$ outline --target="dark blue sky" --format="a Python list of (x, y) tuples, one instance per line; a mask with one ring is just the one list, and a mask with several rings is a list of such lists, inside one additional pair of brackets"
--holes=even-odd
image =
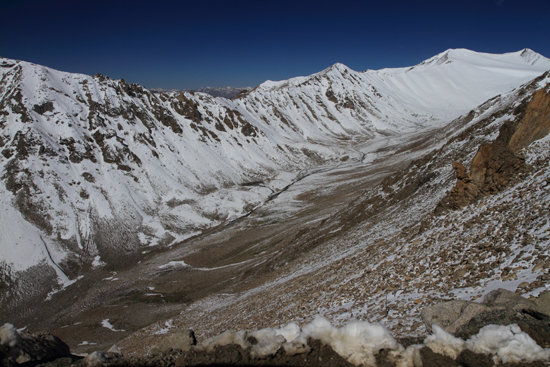
[(340, 61), (355, 70), (414, 65), (449, 48), (467, 48), (482, 52), (499, 53), (516, 51), (528, 47), (550, 58), (550, 0), (475, 0), (408, 1), (388, 0), (384, 2), (341, 0), (334, 1), (266, 0), (157, 0), (153, 1), (81, 0), (0, 0), (1, 30), (0, 56), (42, 64), (59, 70), (89, 74), (101, 73), (113, 78), (123, 78), (128, 82), (141, 84), (149, 88), (197, 88), (207, 86), (254, 86), (268, 79), (279, 80), (316, 72)]

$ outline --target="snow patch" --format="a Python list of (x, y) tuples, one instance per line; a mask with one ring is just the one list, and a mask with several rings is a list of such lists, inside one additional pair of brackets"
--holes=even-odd
[(174, 267), (177, 268), (182, 267), (186, 267), (190, 266), (183, 261), (171, 261), (168, 263), (157, 267), (160, 269), (170, 268)]
[(114, 332), (122, 332), (126, 330), (119, 330), (115, 329), (115, 328), (109, 321), (109, 319), (104, 319), (102, 322), (102, 326)]
[(539, 360), (548, 360), (550, 357), (550, 348), (545, 349), (541, 347), (527, 334), (520, 329), (518, 325), (514, 324), (505, 326), (499, 325), (488, 325), (480, 329), (477, 335), (473, 335), (466, 342), (451, 335), (436, 325), (432, 326), (433, 330), (433, 334), (427, 337), (424, 343), (435, 352), (455, 359), (463, 350), (468, 349), (476, 353), (481, 354), (492, 355), (495, 363), (527, 363)]
[(375, 359), (374, 355), (382, 349), (398, 349), (398, 344), (390, 334), (386, 327), (378, 323), (371, 323), (364, 321), (353, 321), (341, 328), (334, 327), (328, 319), (319, 316), (314, 319), (312, 323), (306, 325), (303, 329), (304, 336), (320, 340), (326, 344), (331, 346), (336, 352), (354, 364), (358, 364), (375, 365)]
[(165, 322), (165, 327), (153, 333), (156, 335), (160, 335), (167, 334), (172, 327), (173, 329), (173, 323), (172, 325), (173, 320), (171, 319)]
[(539, 360), (548, 360), (550, 357), (550, 348), (544, 349), (537, 344), (531, 337), (520, 329), (517, 324), (507, 325), (508, 326), (493, 325), (489, 325), (482, 328), (477, 335), (471, 337), (466, 343), (466, 347), (476, 353), (491, 354), (496, 362), (508, 363), (521, 362), (531, 362)]
[(464, 348), (465, 342), (461, 339), (457, 338), (443, 330), (442, 328), (435, 324), (432, 327), (433, 333), (425, 339), (424, 344), (426, 345), (436, 353), (448, 356), (454, 359), (461, 353)]
[(0, 329), (0, 345), (3, 346), (14, 347), (21, 342), (21, 337), (19, 333), (16, 328), (12, 324), (6, 323)]

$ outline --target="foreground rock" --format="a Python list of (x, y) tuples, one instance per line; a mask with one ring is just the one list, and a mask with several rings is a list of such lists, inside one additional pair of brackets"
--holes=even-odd
[[(180, 332), (168, 337), (152, 348), (156, 352), (144, 357), (125, 357), (115, 345), (107, 352), (96, 351), (83, 358), (64, 354), (65, 350), (56, 358), (47, 362), (36, 359), (25, 362), (4, 359), (2, 366), (87, 367), (103, 366), (120, 367), (154, 366), (169, 367), (202, 366), (315, 366), (348, 367), (356, 366), (417, 367), (465, 366), (470, 367), (519, 366), (541, 367), (550, 365), (550, 349), (543, 349), (515, 325), (500, 326), (490, 325), (482, 328), (480, 332), (466, 341), (454, 337), (434, 324), (433, 333), (420, 343), (404, 347), (409, 340), (395, 341), (382, 325), (357, 321), (341, 328), (333, 327), (325, 318), (319, 318), (297, 330), (292, 324), (280, 329), (265, 329), (248, 332), (243, 331), (237, 332), (228, 331), (215, 337), (206, 339), (196, 346), (192, 331)], [(27, 338), (36, 342), (31, 350), (52, 349), (40, 355), (52, 356), (61, 345), (44, 343), (44, 338)], [(10, 332), (2, 341), (5, 348), (21, 348), (22, 342), (17, 333)], [(304, 339), (305, 335), (315, 335), (311, 337)]]
[[(139, 366), (150, 367), (154, 366), (167, 367), (212, 366), (301, 366), (353, 367), (357, 365), (350, 362), (339, 354), (335, 352), (333, 348), (319, 340), (309, 339), (308, 344), (310, 348), (307, 352), (296, 355), (290, 355), (281, 349), (274, 354), (260, 358), (252, 356), (249, 350), (237, 344), (230, 344), (222, 346), (217, 346), (210, 352), (193, 347), (190, 351), (172, 350), (164, 354), (147, 357), (98, 359), (94, 357), (72, 362), (67, 358), (48, 363), (43, 366), (52, 367), (87, 367), (96, 366), (129, 367)], [(425, 345), (415, 345), (403, 350), (397, 351), (389, 349), (383, 349), (378, 351), (371, 362), (358, 364), (364, 366), (399, 367), (438, 367), (455, 366), (478, 367), (507, 366), (512, 367), (537, 367), (548, 366), (548, 361), (541, 360), (535, 361), (510, 361), (504, 362), (500, 360), (496, 364), (494, 356), (465, 349), (452, 356), (440, 350), (431, 343)]]
[(181, 331), (175, 333), (170, 336), (165, 338), (160, 342), (152, 347), (151, 350), (151, 355), (158, 355), (165, 354), (173, 350), (179, 350), (185, 352), (190, 351), (192, 346), (196, 345), (196, 341), (194, 333), (192, 330), (187, 330)]
[(0, 366), (9, 366), (23, 364), (26, 366), (31, 366), (50, 361), (62, 358), (67, 358), (72, 361), (73, 356), (71, 355), (69, 346), (58, 338), (50, 334), (20, 334), (12, 324), (6, 324), (0, 328)]
[(457, 300), (442, 303), (426, 308), (422, 311), (422, 318), (428, 331), (432, 331), (433, 325), (437, 325), (447, 332), (463, 339), (467, 339), (476, 334), (486, 325), (505, 325), (516, 324), (543, 348), (550, 348), (550, 317), (547, 313), (550, 306), (550, 292), (546, 291), (535, 301), (528, 300), (515, 293), (502, 289), (497, 289), (487, 294), (480, 303)]

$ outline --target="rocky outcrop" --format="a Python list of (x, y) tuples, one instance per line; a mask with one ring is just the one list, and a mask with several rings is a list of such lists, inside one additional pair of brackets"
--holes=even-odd
[(544, 89), (539, 89), (532, 97), (529, 103), (525, 101), (508, 113), (516, 117), (505, 122), (501, 127), (498, 136), (495, 141), (488, 143), (483, 143), (479, 148), (470, 165), (470, 170), (468, 174), (465, 167), (461, 162), (453, 162), (453, 166), (457, 179), (456, 185), (438, 205), (435, 213), (440, 213), (447, 209), (457, 209), (465, 206), (474, 201), (479, 197), (501, 191), (516, 179), (518, 175), (526, 169), (526, 165), (520, 151), (531, 143), (544, 137), (550, 132), (550, 94)]
[(452, 165), (453, 169), (455, 172), (457, 180), (456, 185), (451, 190), (440, 204), (436, 210), (436, 212), (442, 210), (443, 208), (458, 209), (469, 204), (471, 202), (480, 194), (480, 190), (468, 173), (466, 167), (461, 162), (455, 161)]
[(546, 136), (550, 131), (550, 93), (542, 89), (536, 92), (528, 106), (525, 116), (518, 125), (516, 131), (510, 140), (509, 147), (512, 151), (517, 152), (529, 145), (532, 142), (540, 139)]

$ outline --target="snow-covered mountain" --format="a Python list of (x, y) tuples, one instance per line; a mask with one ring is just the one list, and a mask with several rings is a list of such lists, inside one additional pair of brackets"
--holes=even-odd
[(285, 128), (286, 132), (298, 131), (303, 138), (322, 141), (327, 137), (371, 136), (377, 133), (402, 133), (430, 125), (440, 126), (494, 96), (508, 91), (544, 72), (550, 67), (550, 61), (528, 49), (513, 53), (498, 55), (478, 53), (468, 50), (461, 49), (446, 51), (414, 67), (356, 72), (341, 64), (336, 64), (321, 72), (307, 77), (300, 77), (278, 82), (267, 81), (256, 88), (248, 95), (236, 101), (257, 120), (283, 122), (275, 125)]
[(40, 297), (58, 282), (69, 284), (94, 267), (103, 266), (119, 267), (131, 264), (141, 254), (178, 243), (205, 230), (248, 213), (291, 182), (301, 170), (320, 165), (364, 158), (357, 145), (378, 136), (412, 133), (427, 127), (442, 126), (493, 96), (506, 92), (550, 69), (550, 61), (530, 50), (500, 55), (481, 54), (466, 50), (449, 50), (413, 67), (356, 72), (339, 63), (311, 76), (276, 82), (268, 81), (232, 101), (199, 93), (153, 93), (137, 85), (105, 77), (65, 73), (22, 61), (0, 59), (0, 170), (3, 183), (0, 188), (0, 278), (15, 291), (6, 296), (14, 299), (27, 298), (36, 293), (36, 278), (49, 285), (38, 293)]

